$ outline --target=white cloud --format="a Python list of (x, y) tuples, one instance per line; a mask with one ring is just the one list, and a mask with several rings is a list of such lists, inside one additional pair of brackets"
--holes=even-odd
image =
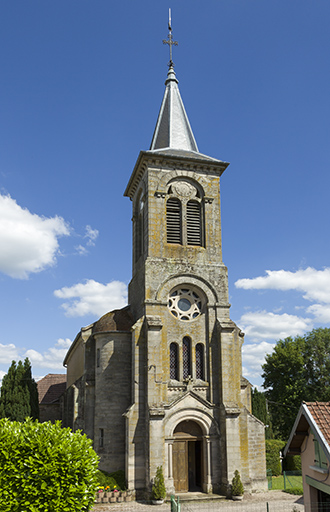
[(86, 228), (86, 233), (84, 237), (88, 239), (87, 245), (95, 245), (94, 241), (98, 238), (99, 232), (97, 229), (92, 229), (90, 225), (87, 225)]
[(323, 324), (327, 324), (330, 323), (330, 305), (326, 304), (316, 304), (309, 306), (307, 309), (307, 313), (311, 313), (315, 316), (314, 320), (319, 323)]
[(93, 280), (88, 280), (84, 283), (79, 283), (71, 287), (65, 287), (54, 291), (54, 295), (58, 298), (63, 299), (67, 301), (62, 306), (65, 311), (66, 316), (83, 316), (88, 314), (92, 314), (100, 316), (111, 310), (123, 307), (127, 304), (127, 286), (123, 282), (117, 281), (113, 281), (105, 285)]
[(312, 320), (308, 318), (304, 318), (293, 315), (286, 314), (277, 314), (265, 311), (259, 311), (255, 312), (250, 312), (243, 314), (239, 322), (246, 335), (253, 341), (257, 341), (261, 339), (272, 339), (276, 340), (285, 338), (291, 336), (301, 335), (308, 329), (312, 328)]
[(41, 217), (31, 213), (26, 209), (18, 205), (18, 203), (8, 195), (0, 195), (0, 271), (14, 278), (24, 279), (28, 278), (29, 274), (39, 272), (56, 263), (56, 255), (59, 248), (58, 239), (60, 236), (69, 235), (69, 228), (66, 222), (60, 217), (56, 216), (52, 218)]
[(237, 288), (250, 289), (272, 289), (285, 291), (290, 290), (295, 290), (303, 292), (303, 298), (311, 301), (315, 301), (330, 304), (330, 268), (326, 268), (322, 270), (317, 270), (309, 266), (308, 268), (299, 270), (295, 272), (286, 271), (284, 270), (274, 271), (266, 270), (267, 275), (249, 279), (247, 278), (236, 281), (235, 285)]
[(252, 344), (244, 344), (242, 350), (242, 354), (243, 368), (242, 372), (244, 376), (249, 378), (260, 379), (261, 367), (265, 360), (265, 355), (270, 353), (274, 350), (275, 343), (270, 343), (265, 341), (261, 341), (263, 342)]
[(81, 245), (79, 245), (75, 247), (75, 249), (79, 255), (84, 255), (88, 254), (88, 250), (83, 246)]
[(10, 365), (13, 360), (16, 360), (20, 359), (17, 347), (13, 344), (4, 345), (0, 343), (0, 364), (3, 364)]
[(43, 353), (37, 351), (32, 349), (27, 350), (23, 357), (28, 357), (31, 362), (33, 369), (37, 367), (40, 368), (48, 368), (52, 369), (61, 370), (64, 372), (63, 363), (66, 353), (72, 342), (69, 338), (65, 339), (60, 339), (56, 342), (55, 346), (50, 348)]

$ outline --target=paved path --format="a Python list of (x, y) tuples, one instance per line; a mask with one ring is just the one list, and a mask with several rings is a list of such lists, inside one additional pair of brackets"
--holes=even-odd
[[(181, 503), (181, 512), (239, 512), (303, 512), (304, 508), (303, 503), (303, 498), (279, 491), (270, 491), (263, 493), (257, 493), (250, 495), (246, 494), (242, 502), (236, 502), (224, 499), (206, 501), (200, 499), (193, 501)], [(170, 502), (156, 507), (150, 504), (139, 502), (129, 502), (125, 503), (105, 504), (96, 504), (91, 512), (161, 512), (170, 511)]]

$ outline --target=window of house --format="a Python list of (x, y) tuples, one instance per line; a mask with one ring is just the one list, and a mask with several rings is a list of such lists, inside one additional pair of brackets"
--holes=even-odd
[(204, 380), (204, 348), (203, 344), (199, 343), (196, 346), (196, 378), (199, 379)]
[(315, 436), (313, 440), (314, 444), (314, 465), (322, 469), (327, 469), (328, 465), (327, 460), (321, 447), (319, 443), (315, 438)]
[(178, 369), (179, 371), (178, 350), (178, 345), (175, 343), (171, 343), (170, 346), (170, 379), (179, 380), (179, 374)]

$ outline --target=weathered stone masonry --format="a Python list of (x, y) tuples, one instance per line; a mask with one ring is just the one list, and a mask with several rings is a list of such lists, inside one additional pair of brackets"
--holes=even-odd
[(264, 425), (251, 414), (250, 384), (242, 376), (241, 351), (244, 335), (229, 317), (227, 269), (222, 260), (220, 208), (220, 177), (227, 167), (227, 163), (199, 153), (180, 95), (174, 70), (169, 68), (164, 97), (150, 150), (140, 153), (125, 192), (132, 202), (133, 220), (133, 273), (129, 288), (129, 307), (111, 312), (78, 334), (66, 357), (68, 387), (66, 400), (67, 422), (75, 428), (82, 428), (94, 441), (94, 445), (101, 458), (101, 467), (109, 472), (125, 468), (128, 488), (132, 490), (148, 489), (159, 465), (163, 466), (167, 492), (203, 491), (228, 494), (235, 469), (239, 469), (246, 490), (266, 489)]

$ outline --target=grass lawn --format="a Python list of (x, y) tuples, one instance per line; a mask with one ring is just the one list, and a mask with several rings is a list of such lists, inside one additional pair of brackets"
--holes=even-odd
[[(286, 489), (302, 487), (302, 476), (292, 475), (286, 477)], [(284, 476), (282, 475), (277, 477), (272, 477), (272, 490), (283, 490), (285, 489), (284, 482)]]

